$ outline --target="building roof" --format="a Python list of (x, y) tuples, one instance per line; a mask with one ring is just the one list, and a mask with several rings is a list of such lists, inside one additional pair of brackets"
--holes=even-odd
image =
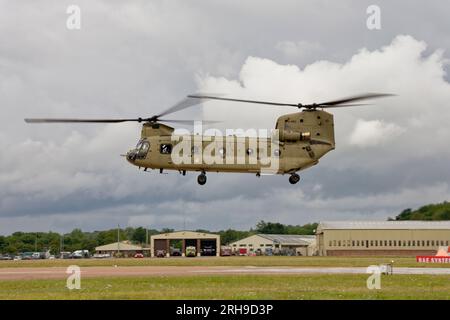
[(272, 234), (258, 234), (258, 237), (259, 236), (274, 242), (274, 243), (284, 245), (308, 245), (314, 242), (315, 242), (315, 236), (313, 235), (304, 235)]
[(96, 251), (135, 251), (142, 250), (142, 247), (138, 245), (135, 245), (124, 242), (116, 242), (114, 243), (108, 244), (101, 246), (95, 248)]
[(207, 233), (190, 231), (176, 231), (178, 232), (167, 233), (156, 235), (151, 236), (152, 239), (183, 239), (219, 239), (220, 235)]
[(320, 222), (318, 228), (318, 234), (322, 230), (337, 230), (341, 229), (366, 230), (376, 229), (407, 230), (415, 229), (424, 230), (443, 230), (450, 229), (450, 221), (413, 221), (409, 220), (407, 221), (328, 221)]

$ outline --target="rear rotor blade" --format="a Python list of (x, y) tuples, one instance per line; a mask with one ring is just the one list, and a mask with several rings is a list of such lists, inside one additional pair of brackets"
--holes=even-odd
[(223, 98), (214, 96), (196, 95), (188, 95), (189, 98), (204, 100), (221, 100), (225, 101), (242, 102), (249, 103), (262, 104), (280, 106), (291, 106), (298, 107), (298, 104), (280, 103), (263, 101), (251, 100), (237, 99), (227, 98)]
[(393, 94), (375, 93), (368, 93), (331, 101), (321, 103), (317, 103), (304, 105), (300, 103), (296, 104), (290, 103), (281, 103), (264, 101), (252, 100), (241, 99), (225, 98), (214, 96), (193, 94), (187, 96), (190, 98), (205, 100), (218, 100), (249, 103), (262, 104), (278, 106), (291, 106), (301, 108), (313, 109), (319, 107), (321, 108), (338, 107), (362, 106), (367, 104), (350, 104), (353, 102), (370, 99), (381, 98), (383, 97), (394, 96)]
[(326, 108), (331, 108), (346, 107), (363, 106), (369, 106), (374, 104), (342, 104), (329, 106), (325, 105), (326, 106), (317, 104), (316, 105), (312, 105), (304, 106), (306, 108), (311, 107)]
[(365, 93), (367, 94), (362, 94), (348, 97), (337, 100), (334, 100), (326, 102), (315, 104), (318, 106), (322, 107), (343, 105), (348, 103), (351, 102), (365, 100), (369, 99), (373, 99), (391, 96), (395, 96), (393, 94), (377, 93)]

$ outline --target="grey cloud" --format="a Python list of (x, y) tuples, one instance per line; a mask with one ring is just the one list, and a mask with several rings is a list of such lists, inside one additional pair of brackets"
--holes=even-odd
[[(74, 1), (0, 1), (0, 234), (16, 230), (69, 230), (77, 226), (89, 230), (145, 223), (155, 226), (181, 228), (184, 220), (190, 228), (247, 228), (261, 219), (294, 223), (343, 218), (387, 218), (404, 208), (448, 199), (449, 155), (447, 146), (449, 114), (446, 107), (449, 100), (448, 67), (445, 63), (450, 48), (448, 6), (440, 1), (377, 1), (382, 10), (382, 31), (370, 31), (365, 28), (366, 10), (371, 1), (350, 1), (335, 3), (327, 1), (155, 1), (76, 1), (82, 10), (82, 30), (69, 32), (65, 27), (66, 7)], [(285, 176), (255, 178), (250, 174), (210, 174), (205, 188), (197, 187), (194, 174), (183, 177), (173, 174), (141, 173), (118, 156), (136, 143), (140, 128), (136, 124), (112, 126), (30, 126), (23, 123), (22, 118), (35, 116), (130, 117), (152, 115), (176, 102), (186, 94), (205, 88), (260, 98), (264, 96), (279, 100), (333, 98), (370, 89), (397, 91), (399, 98), (379, 102), (374, 109), (335, 110), (337, 149), (324, 158), (319, 165), (303, 173), (301, 185), (291, 188)], [(243, 127), (256, 126), (272, 127), (277, 115), (293, 110), (258, 110), (260, 121), (248, 123), (248, 113), (239, 106), (208, 104), (175, 115), (181, 117), (227, 118), (227, 113), (241, 116), (242, 121), (229, 122)], [(372, 147), (362, 148), (349, 141), (358, 120), (396, 124), (407, 131)], [(399, 34), (410, 35), (396, 44), (390, 44)], [(276, 70), (288, 70), (285, 78), (276, 78)], [(304, 76), (305, 84), (296, 85), (298, 74)], [(390, 58), (380, 50), (384, 45), (390, 52)], [(286, 88), (283, 92), (275, 92), (277, 87)]]

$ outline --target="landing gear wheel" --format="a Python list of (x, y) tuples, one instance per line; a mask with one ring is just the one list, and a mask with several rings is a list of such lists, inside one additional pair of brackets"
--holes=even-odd
[(198, 177), (197, 180), (199, 185), (204, 185), (206, 183), (207, 179), (206, 175), (205, 173), (201, 173)]
[(299, 182), (300, 180), (300, 176), (297, 174), (296, 173), (292, 174), (289, 178), (289, 182), (292, 184), (295, 184)]

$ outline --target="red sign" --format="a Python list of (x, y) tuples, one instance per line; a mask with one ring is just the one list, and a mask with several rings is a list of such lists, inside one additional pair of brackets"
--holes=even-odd
[(427, 263), (450, 263), (450, 256), (416, 256), (416, 262)]

